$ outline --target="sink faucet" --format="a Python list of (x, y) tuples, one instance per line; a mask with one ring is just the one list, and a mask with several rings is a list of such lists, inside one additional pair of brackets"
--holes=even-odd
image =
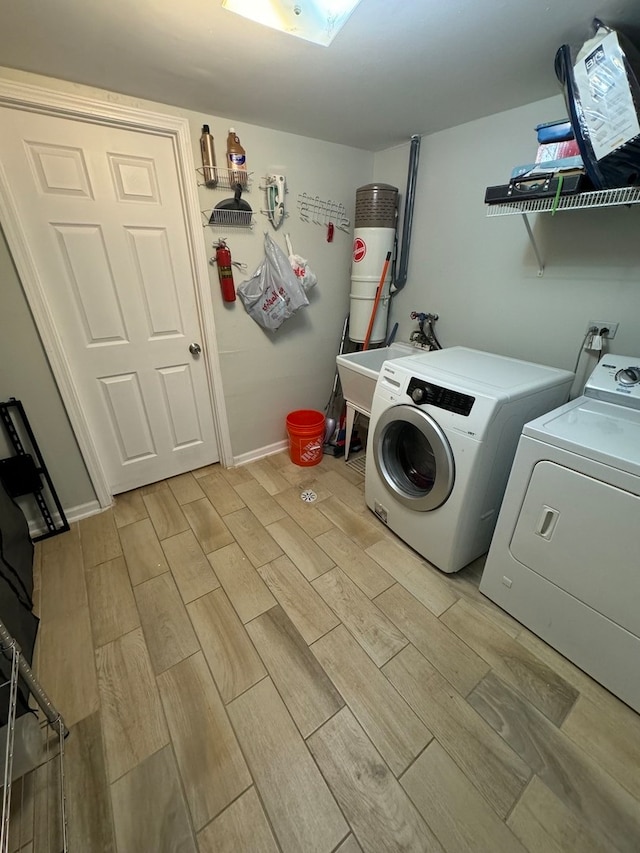
[(419, 329), (413, 331), (410, 335), (410, 342), (419, 344), (421, 346), (427, 348), (431, 351), (438, 350), (442, 348), (434, 332), (433, 325), (438, 319), (438, 315), (429, 313), (419, 312), (412, 311), (410, 315), (410, 319), (418, 321)]

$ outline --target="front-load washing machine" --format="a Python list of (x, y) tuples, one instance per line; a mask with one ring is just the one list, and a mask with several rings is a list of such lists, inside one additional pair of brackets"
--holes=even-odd
[(562, 404), (568, 397), (574, 373), (462, 347), (453, 347), (439, 351), (385, 362), (377, 380), (372, 405), (365, 477), (366, 504), (385, 524), (418, 553), (445, 572), (456, 572), (488, 549), (523, 423)]
[(638, 531), (640, 527), (640, 358), (607, 355), (601, 359), (587, 383), (582, 396), (524, 426), (479, 590), (636, 710), (640, 712), (640, 560), (638, 556)]

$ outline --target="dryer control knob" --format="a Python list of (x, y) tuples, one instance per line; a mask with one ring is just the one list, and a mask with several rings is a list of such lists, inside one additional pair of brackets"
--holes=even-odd
[(418, 403), (423, 401), (425, 396), (424, 388), (417, 387), (412, 390), (411, 397), (414, 402)]
[(630, 367), (618, 371), (615, 378), (620, 384), (630, 386), (640, 382), (640, 368), (636, 367)]

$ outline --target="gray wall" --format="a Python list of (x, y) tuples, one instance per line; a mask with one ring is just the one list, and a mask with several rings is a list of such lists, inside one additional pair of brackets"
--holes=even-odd
[[(300, 220), (297, 204), (298, 193), (344, 203), (352, 220), (356, 187), (371, 181), (374, 157), (373, 153), (236, 122), (232, 119), (207, 115), (1, 67), (0, 78), (108, 102), (186, 118), (190, 127), (195, 165), (199, 163), (199, 138), (203, 122), (211, 125), (219, 165), (223, 165), (228, 127), (233, 124), (247, 152), (248, 168), (254, 173), (252, 190), (244, 196), (256, 213), (256, 226), (250, 231), (203, 227), (201, 236), (208, 258), (214, 254), (213, 243), (220, 237), (226, 237), (234, 259), (247, 265), (245, 274), (234, 270), (236, 286), (251, 274), (263, 257), (264, 232), (268, 230), (284, 250), (284, 232), (290, 232), (294, 250), (308, 259), (319, 281), (310, 298), (311, 304), (285, 323), (275, 334), (263, 330), (248, 316), (239, 300), (231, 305), (223, 303), (215, 267), (210, 268), (217, 341), (210, 343), (218, 349), (234, 458), (241, 459), (286, 439), (286, 413), (299, 408), (323, 409), (329, 396), (335, 370), (335, 359), (343, 324), (348, 308), (352, 234), (336, 230), (333, 242), (328, 244), (326, 227)], [(281, 170), (286, 176), (289, 191), (285, 202), (289, 215), (276, 234), (261, 211), (265, 206), (265, 194), (260, 188), (262, 175)], [(233, 194), (228, 190), (213, 189), (199, 188), (200, 209), (206, 210)], [(8, 351), (19, 346), (22, 333), (0, 316), (0, 328)], [(65, 476), (65, 490), (73, 506), (86, 499), (81, 485)], [(42, 440), (51, 457), (58, 455), (58, 439)], [(43, 386), (52, 381), (47, 368), (40, 372)], [(74, 465), (82, 464), (76, 450)], [(199, 181), (194, 167), (193, 181)]]
[[(534, 126), (567, 115), (562, 97), (558, 96), (429, 136), (422, 140), (416, 206), (407, 287), (392, 300), (391, 322), (399, 322), (397, 340), (406, 339), (416, 324), (408, 318), (412, 309), (440, 314), (436, 329), (443, 345), (463, 345), (569, 369), (574, 367), (589, 319), (620, 321), (619, 332), (610, 347), (611, 351), (640, 357), (640, 253), (638, 249), (640, 206), (533, 215), (530, 220), (547, 265), (542, 279), (537, 276), (537, 264), (520, 216), (486, 218), (485, 187), (507, 183), (513, 166), (533, 162), (537, 146)], [(408, 145), (376, 154), (375, 179), (397, 185), (404, 193)], [(593, 364), (593, 359), (582, 357), (578, 373), (584, 376)]]
[[(69, 508), (95, 500), (95, 495), (83, 462), (25, 297), (3, 233), (0, 226), (0, 397), (3, 401), (13, 397), (21, 400), (63, 506)], [(2, 454), (8, 453), (6, 439), (3, 433), (0, 438)]]

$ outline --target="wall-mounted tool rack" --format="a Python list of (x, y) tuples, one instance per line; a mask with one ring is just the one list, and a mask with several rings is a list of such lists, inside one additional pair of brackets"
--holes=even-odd
[(324, 200), (317, 196), (313, 197), (305, 193), (299, 193), (297, 197), (297, 205), (301, 221), (326, 226), (333, 224), (336, 229), (346, 232), (350, 231), (350, 220), (346, 215), (346, 209), (344, 204), (330, 200)]

